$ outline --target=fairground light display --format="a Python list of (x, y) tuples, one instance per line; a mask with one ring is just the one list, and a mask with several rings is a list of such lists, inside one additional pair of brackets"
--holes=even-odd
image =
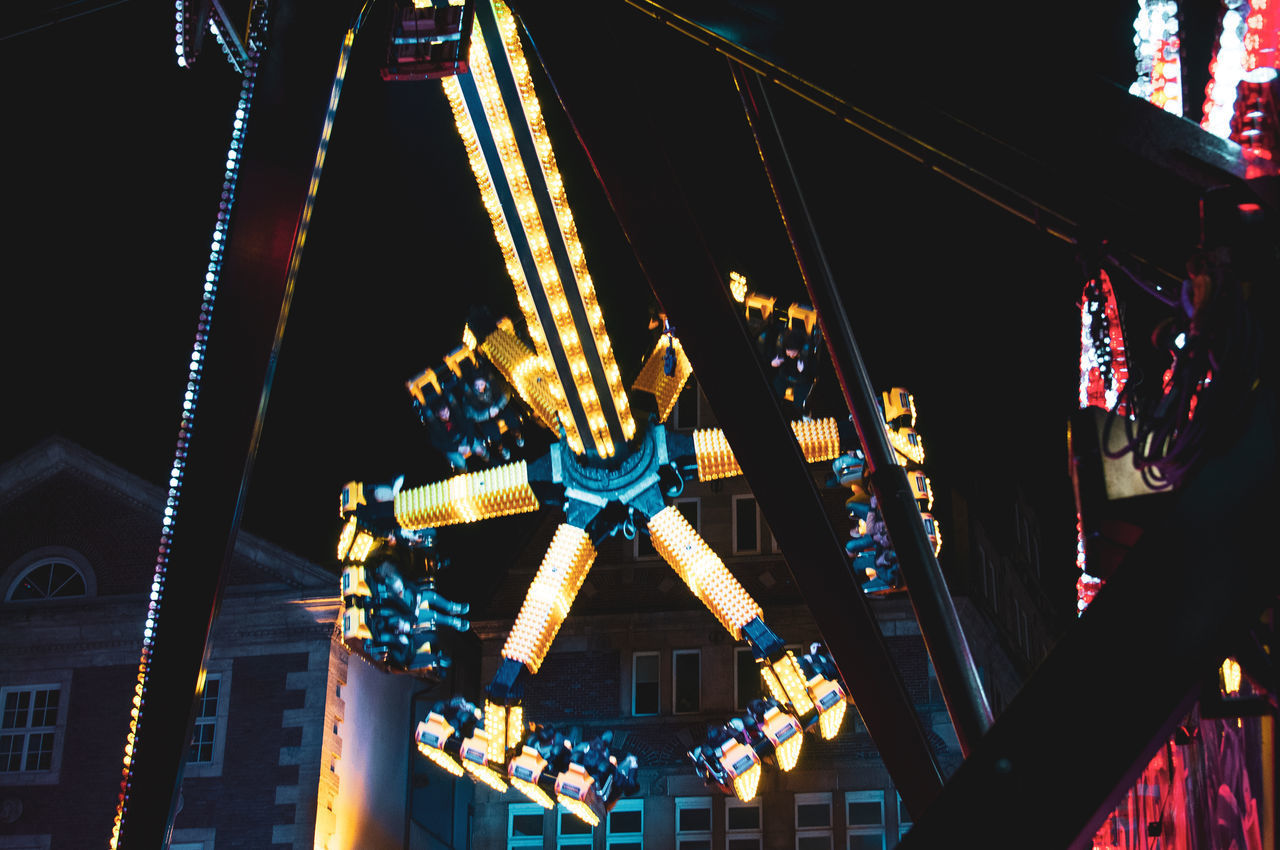
[[(505, 4), (481, 2), (449, 21), (453, 30), (471, 33), (467, 54), (449, 56), (449, 69), (396, 38), (383, 76), (400, 80), (439, 76), (516, 295), (523, 326), (475, 309), (456, 348), (405, 385), (434, 442), (460, 474), (422, 486), (348, 484), (342, 493), (343, 633), (348, 643), (397, 670), (439, 677), (449, 663), (439, 652), (439, 628), (466, 628), (465, 608), (434, 593), (435, 528), (551, 508), (564, 513), (502, 650), (500, 667), (476, 704), (461, 696), (435, 706), (414, 732), (418, 751), (455, 777), (468, 776), (501, 793), (510, 787), (547, 809), (559, 803), (594, 826), (622, 795), (637, 791), (635, 757), (612, 751), (609, 732), (583, 742), (522, 715), (525, 684), (537, 674), (596, 557), (598, 545), (608, 537), (643, 535), (733, 638), (747, 642), (757, 659), (767, 693), (688, 752), (695, 769), (708, 784), (745, 801), (755, 796), (763, 763), (788, 771), (795, 765), (806, 730), (832, 739), (840, 730), (850, 697), (822, 645), (794, 652), (766, 625), (760, 607), (672, 502), (688, 480), (708, 481), (742, 474), (728, 441), (718, 428), (681, 433), (666, 424), (693, 369), (676, 335), (660, 316), (656, 344), (629, 391), (650, 394), (655, 414), (643, 420), (634, 413), (617, 365), (513, 16)], [(898, 588), (894, 552), (868, 527), (874, 508), (862, 482), (859, 450), (842, 451), (837, 421), (804, 415), (819, 349), (816, 313), (804, 304), (780, 305), (770, 296), (748, 291), (745, 278), (734, 273), (728, 283), (775, 379), (778, 400), (796, 416), (791, 426), (807, 461), (839, 463), (854, 519), (852, 558), (866, 551), (872, 558), (861, 570), (868, 592)], [(909, 470), (922, 511), (932, 503), (910, 393), (896, 389), (883, 395), (887, 432)], [(542, 457), (519, 459), (529, 425), (547, 428), (558, 439)], [(398, 7), (400, 33), (413, 31), (408, 19), (441, 11)], [(937, 525), (926, 516), (937, 546)]]

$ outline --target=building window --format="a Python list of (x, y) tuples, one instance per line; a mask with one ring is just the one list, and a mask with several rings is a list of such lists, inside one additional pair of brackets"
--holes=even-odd
[(539, 847), (543, 847), (544, 810), (540, 805), (533, 803), (518, 803), (508, 805), (507, 849)]
[(741, 709), (746, 708), (751, 700), (764, 695), (763, 681), (758, 663), (753, 652), (750, 648), (735, 648), (735, 708)]
[(580, 847), (591, 847), (593, 831), (591, 826), (563, 806), (556, 806), (556, 815), (558, 824), (557, 831), (557, 848)]
[(832, 794), (828, 793), (799, 793), (795, 795), (795, 820), (796, 850), (832, 850)]
[(46, 772), (54, 769), (61, 698), (61, 687), (55, 683), (29, 686), (6, 688), (1, 691), (3, 712), (0, 722), (0, 772), (7, 773)]
[(673, 652), (673, 711), (677, 714), (698, 712), (701, 708), (700, 697), (701, 682), (700, 659), (700, 650), (680, 650)]
[(635, 652), (633, 656), (632, 687), (632, 714), (638, 716), (658, 715), (659, 709), (659, 652)]
[(699, 428), (699, 395), (696, 380), (691, 376), (683, 388), (669, 419), (670, 426), (674, 429), (684, 430)]
[(204, 778), (220, 776), (226, 742), (226, 735), (231, 679), (231, 661), (215, 662), (210, 664), (218, 669), (211, 671), (206, 670), (202, 689), (195, 702), (195, 722), (188, 752), (188, 763), (184, 772), (185, 776)]
[(760, 552), (760, 525), (756, 500), (750, 495), (734, 495), (733, 500), (733, 552), (739, 554)]
[(909, 832), (913, 825), (910, 814), (906, 808), (899, 793), (895, 792), (897, 799), (898, 825), (898, 836), (899, 842)]
[(216, 831), (212, 828), (175, 828), (172, 833), (172, 841), (168, 846), (169, 850), (214, 850)]
[(217, 725), (217, 710), (221, 679), (220, 674), (207, 674), (201, 694), (197, 697), (195, 723), (188, 758), (188, 763), (209, 763), (213, 761), (214, 747)]
[[(701, 533), (700, 524), (700, 499), (696, 497), (687, 497), (674, 500), (673, 504), (695, 531)], [(637, 533), (634, 542), (634, 557), (639, 558), (652, 558), (658, 556), (648, 533)]]
[(643, 798), (618, 800), (613, 810), (609, 813), (606, 832), (606, 847), (610, 850), (643, 850), (643, 816), (644, 802)]
[(677, 797), (675, 801), (676, 809), (676, 850), (711, 850), (712, 830), (711, 797)]
[(761, 807), (759, 796), (751, 802), (744, 803), (734, 798), (726, 798), (726, 850), (760, 850), (762, 842)]
[(41, 560), (30, 566), (25, 568), (9, 588), (6, 599), (10, 601), (28, 601), (80, 597), (87, 596), (87, 587), (85, 578), (78, 568), (68, 561), (60, 558), (51, 558)]
[(880, 790), (847, 792), (845, 796), (847, 816), (847, 841), (846, 850), (885, 850), (886, 842), (884, 816), (884, 792)]

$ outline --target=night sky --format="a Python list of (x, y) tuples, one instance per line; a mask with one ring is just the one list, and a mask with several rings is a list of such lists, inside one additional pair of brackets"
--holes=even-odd
[[(0, 41), (0, 71), (9, 82), (3, 136), (6, 206), (3, 362), (6, 412), (0, 461), (10, 457), (57, 433), (156, 484), (168, 475), (238, 80), (209, 40), (194, 70), (178, 69), (173, 60), (172, 11), (166, 4), (127, 3)], [(245, 528), (323, 564), (332, 550), (337, 492), (346, 480), (384, 481), (403, 471), (413, 485), (448, 474), (410, 406), (403, 382), (456, 346), (468, 306), (480, 304), (515, 315), (514, 298), (438, 83), (384, 84), (376, 73), (384, 50), (381, 17), (374, 16), (354, 54), (272, 395), (244, 521)], [(878, 386), (904, 385), (915, 393), (935, 491), (973, 492), (977, 482), (1007, 494), (1020, 485), (1041, 511), (1046, 537), (1041, 557), (1073, 564), (1072, 525), (1064, 424), (1075, 404), (1080, 273), (1073, 251), (798, 100), (778, 92), (774, 102), (872, 378)], [(723, 275), (734, 269), (785, 304), (806, 297), (723, 60), (669, 35), (654, 51), (686, 72), (687, 84), (672, 91), (670, 119), (718, 140), (713, 158), (699, 145), (679, 167), (689, 175), (703, 238)], [(543, 91), (544, 107), (624, 378), (631, 381), (650, 343), (645, 326), (651, 295), (607, 203), (551, 95)], [(1046, 62), (1057, 73), (1131, 74), (1131, 11), (1112, 11), (1072, 63)]]

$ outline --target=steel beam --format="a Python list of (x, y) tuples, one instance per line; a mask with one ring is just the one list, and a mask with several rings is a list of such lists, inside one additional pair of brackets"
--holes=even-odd
[(1277, 401), (1274, 390), (1263, 388), (1252, 394), (1240, 417), (1246, 428), (1234, 445), (1222, 446), (1180, 493), (1164, 521), (1148, 528), (1078, 623), (1057, 645), (945, 787), (943, 793), (899, 845), (903, 850), (952, 845), (958, 836), (996, 847), (1085, 848), (1114, 806), (1193, 703), (1204, 680), (1231, 650), (1243, 629), (1274, 603), (1280, 586), (1270, 533), (1279, 504), (1273, 483), (1277, 472)]
[[(175, 813), (193, 725), (193, 699), (239, 527), (252, 466), (255, 459), (309, 213), (309, 190), (334, 81), (335, 63), (354, 8), (345, 5), (286, 2), (272, 4), (267, 50), (260, 62), (241, 160), (236, 205), (224, 257), (214, 318), (208, 337), (196, 424), (189, 438), (181, 503), (169, 553), (169, 561), (131, 769), (128, 802), (121, 825), (120, 848), (163, 848)], [(119, 705), (121, 721), (127, 719), (127, 705)]]
[(731, 69), (811, 302), (815, 308), (837, 379), (864, 450), (872, 487), (892, 540), (922, 634), (963, 752), (967, 755), (992, 723), (992, 714), (947, 584), (930, 542), (905, 471), (887, 438), (882, 411), (852, 330), (852, 326), (819, 241), (759, 75), (731, 60)]

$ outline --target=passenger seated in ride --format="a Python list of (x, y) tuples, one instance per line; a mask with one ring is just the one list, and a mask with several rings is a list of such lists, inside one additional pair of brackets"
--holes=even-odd
[(776, 338), (775, 352), (770, 364), (776, 370), (773, 383), (775, 394), (784, 405), (791, 404), (797, 413), (802, 412), (813, 384), (813, 373), (811, 369), (806, 373), (813, 352), (807, 332), (799, 328), (790, 328), (779, 332)]
[(468, 375), (462, 390), (467, 419), (474, 425), (481, 443), (495, 448), (505, 460), (510, 457), (510, 450), (504, 444), (504, 434), (518, 446), (523, 446), (522, 419), (518, 408), (510, 405), (510, 393), (504, 382), (491, 369), (485, 366)]
[(448, 459), (456, 472), (467, 472), (467, 460), (474, 455), (482, 459), (488, 458), (483, 441), (477, 439), (474, 426), (469, 422), (458, 407), (447, 396), (435, 396), (425, 409), (423, 418), (428, 426), (432, 445)]

